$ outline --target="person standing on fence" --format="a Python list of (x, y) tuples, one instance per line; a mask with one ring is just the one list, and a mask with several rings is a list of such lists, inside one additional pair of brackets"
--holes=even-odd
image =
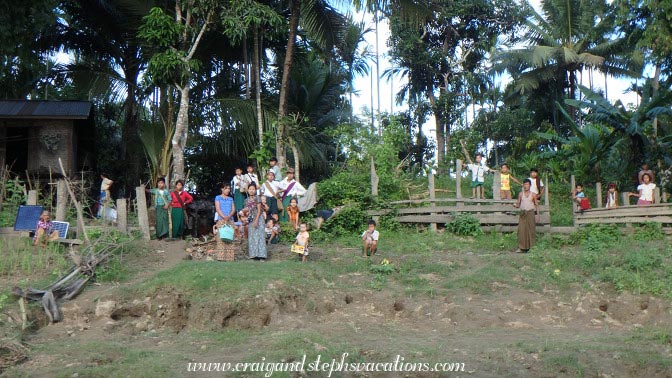
[(481, 153), (477, 153), (475, 157), (476, 160), (475, 163), (467, 156), (469, 164), (464, 165), (471, 171), (472, 175), (471, 187), (472, 189), (472, 199), (484, 199), (484, 174), (490, 172), (495, 172), (483, 163), (482, 165), (482, 160), (483, 156)]
[(505, 163), (501, 165), (500, 179), (501, 183), (500, 192), (500, 200), (511, 200), (512, 196), (510, 182), (511, 184), (511, 180), (519, 185), (522, 185), (522, 183), (514, 177), (510, 173), (508, 164)]
[(104, 209), (109, 207), (109, 204), (111, 200), (110, 187), (115, 182), (111, 180), (105, 172), (100, 175), (101, 179), (100, 194), (98, 205), (97, 218), (101, 218), (104, 213)]
[(193, 197), (187, 192), (183, 190), (184, 186), (184, 182), (181, 180), (177, 180), (175, 184), (175, 190), (171, 192), (172, 204), (171, 216), (172, 222), (172, 236), (174, 239), (183, 238), (185, 229), (186, 217), (186, 205), (193, 202)]
[(157, 181), (157, 188), (148, 190), (145, 190), (155, 196), (154, 200), (156, 216), (156, 236), (158, 240), (162, 240), (164, 238), (169, 236), (169, 216), (168, 212), (172, 201), (169, 190), (165, 188), (165, 179), (160, 177)]
[(535, 194), (537, 200), (541, 200), (544, 189), (544, 184), (540, 177), (539, 178), (539, 173), (536, 167), (532, 167), (530, 171), (530, 177), (527, 179), (531, 182), (530, 191)]
[(654, 191), (656, 187), (656, 184), (651, 182), (651, 177), (648, 173), (644, 173), (642, 177), (643, 183), (637, 187), (639, 193), (629, 193), (629, 196), (634, 196), (639, 198), (637, 202), (637, 206), (645, 206), (653, 204), (654, 200)]
[(520, 215), (517, 233), (518, 239), (518, 246), (517, 253), (527, 253), (534, 244), (535, 243), (536, 229), (536, 225), (540, 220), (540, 211), (537, 196), (530, 190), (531, 184), (530, 178), (523, 181), (523, 191), (519, 193), (518, 200), (514, 207), (520, 209)]

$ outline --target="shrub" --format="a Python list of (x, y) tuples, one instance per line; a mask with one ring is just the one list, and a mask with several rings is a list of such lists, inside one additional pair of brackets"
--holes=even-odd
[(475, 236), (482, 235), (483, 232), (480, 226), (480, 222), (477, 218), (470, 214), (457, 214), (453, 216), (453, 220), (446, 224), (446, 228), (452, 233), (456, 235), (465, 236)]
[(573, 239), (577, 241), (585, 250), (594, 251), (600, 251), (616, 244), (620, 239), (621, 235), (619, 230), (616, 226), (601, 224), (590, 224), (583, 227), (576, 232)]
[(367, 221), (367, 217), (360, 207), (355, 205), (350, 205), (342, 210), (339, 214), (328, 219), (321, 228), (322, 231), (333, 236), (339, 236), (357, 234), (366, 228)]
[(634, 237), (635, 240), (643, 241), (654, 240), (658, 240), (663, 238), (664, 234), (662, 230), (662, 224), (654, 222), (647, 222), (642, 224), (635, 232)]

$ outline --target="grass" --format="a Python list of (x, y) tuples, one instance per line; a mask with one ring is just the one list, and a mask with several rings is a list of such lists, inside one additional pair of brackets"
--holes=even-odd
[(58, 244), (51, 243), (44, 247), (34, 247), (30, 238), (22, 238), (8, 237), (6, 238), (0, 238), (0, 276), (15, 277), (36, 274), (47, 274), (51, 276), (57, 276), (61, 274), (70, 267), (70, 262), (65, 247)]

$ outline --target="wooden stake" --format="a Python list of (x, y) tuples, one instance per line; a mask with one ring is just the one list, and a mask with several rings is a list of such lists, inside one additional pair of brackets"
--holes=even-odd
[[(83, 238), (87, 244), (91, 244), (86, 231), (84, 222), (83, 211), (80, 203), (77, 199), (73, 190), (72, 189), (63, 166), (61, 158), (59, 158), (59, 165), (64, 178), (65, 185), (69, 193), (76, 208), (77, 214), (78, 232), (81, 228), (81, 234), (83, 234)], [(80, 240), (82, 235), (77, 235)]]

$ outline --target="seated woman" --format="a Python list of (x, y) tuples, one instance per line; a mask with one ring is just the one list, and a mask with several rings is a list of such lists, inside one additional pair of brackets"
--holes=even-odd
[(33, 244), (36, 246), (39, 245), (46, 245), (50, 241), (56, 241), (59, 237), (58, 231), (54, 230), (54, 226), (50, 219), (50, 212), (46, 210), (42, 212), (37, 223), (37, 226)]

